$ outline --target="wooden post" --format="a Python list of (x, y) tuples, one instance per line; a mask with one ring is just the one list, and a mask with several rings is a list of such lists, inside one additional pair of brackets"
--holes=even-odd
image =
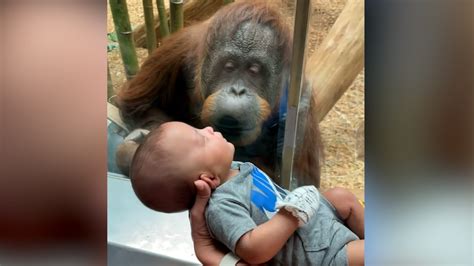
[(152, 0), (142, 0), (143, 2), (144, 13), (146, 29), (146, 34), (147, 44), (148, 54), (150, 55), (156, 47), (156, 37), (154, 25), (153, 4)]
[(130, 23), (126, 1), (124, 0), (110, 0), (109, 3), (110, 3), (111, 11), (117, 36), (122, 59), (124, 64), (127, 79), (129, 80), (133, 78), (139, 69), (137, 57), (134, 45), (132, 31)]
[(315, 97), (317, 114), (320, 122), (348, 88), (363, 68), (364, 64), (364, 0), (348, 0), (344, 8), (335, 23), (318, 49), (309, 59), (306, 66), (306, 77), (310, 83), (313, 89), (313, 97)]
[(170, 0), (170, 17), (171, 33), (177, 32), (179, 29), (183, 28), (184, 23), (183, 12), (183, 4), (184, 0)]
[(158, 11), (159, 15), (159, 19), (160, 23), (159, 24), (160, 34), (161, 38), (163, 38), (169, 35), (168, 18), (165, 7), (164, 2), (164, 0), (157, 0)]

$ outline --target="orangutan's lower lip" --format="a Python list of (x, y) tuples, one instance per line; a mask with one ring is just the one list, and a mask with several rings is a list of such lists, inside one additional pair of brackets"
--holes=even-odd
[(246, 133), (254, 130), (254, 128), (250, 128), (234, 127), (228, 127), (216, 126), (216, 127), (221, 134), (222, 134), (224, 138), (234, 138), (239, 137)]
[(236, 132), (234, 131), (241, 132), (254, 130), (254, 127), (246, 125), (242, 123), (237, 119), (231, 116), (224, 116), (217, 120), (218, 121), (212, 125), (216, 130), (222, 133), (223, 132), (231, 134), (231, 132)]
[(225, 115), (217, 119), (216, 120), (215, 127), (221, 129), (239, 129), (242, 127), (242, 123), (239, 120), (232, 116), (228, 115)]
[(225, 139), (227, 139), (231, 141), (235, 141), (235, 140), (240, 138), (241, 136), (241, 132), (236, 130), (221, 130), (222, 133)]

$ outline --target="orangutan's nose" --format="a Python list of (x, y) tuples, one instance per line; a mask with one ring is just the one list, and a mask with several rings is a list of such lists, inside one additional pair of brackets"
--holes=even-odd
[(237, 85), (233, 86), (231, 86), (230, 89), (230, 93), (236, 96), (241, 96), (245, 94), (246, 94), (247, 90), (246, 87)]

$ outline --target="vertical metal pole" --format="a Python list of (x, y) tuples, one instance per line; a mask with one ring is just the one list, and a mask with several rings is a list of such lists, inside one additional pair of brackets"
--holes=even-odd
[(284, 144), (282, 158), (282, 168), (281, 172), (282, 180), (282, 185), (286, 188), (292, 190), (296, 184), (293, 178), (293, 172), (294, 152), (296, 144), (298, 114), (298, 110), (302, 89), (304, 79), (303, 79), (305, 64), (306, 44), (308, 25), (311, 9), (310, 0), (297, 0), (296, 6), (294, 30), (293, 41), (292, 59), (291, 64), (287, 114), (285, 128)]

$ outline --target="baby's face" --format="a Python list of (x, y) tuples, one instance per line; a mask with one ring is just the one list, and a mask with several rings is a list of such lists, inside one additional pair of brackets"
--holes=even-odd
[(197, 166), (200, 171), (206, 171), (220, 177), (224, 176), (228, 173), (234, 154), (235, 149), (232, 143), (228, 142), (219, 132), (215, 132), (210, 126), (203, 129), (197, 129), (181, 122), (170, 122), (165, 125), (166, 134), (167, 138), (166, 141), (177, 156), (175, 157), (180, 158), (185, 161), (179, 162), (185, 165)]

